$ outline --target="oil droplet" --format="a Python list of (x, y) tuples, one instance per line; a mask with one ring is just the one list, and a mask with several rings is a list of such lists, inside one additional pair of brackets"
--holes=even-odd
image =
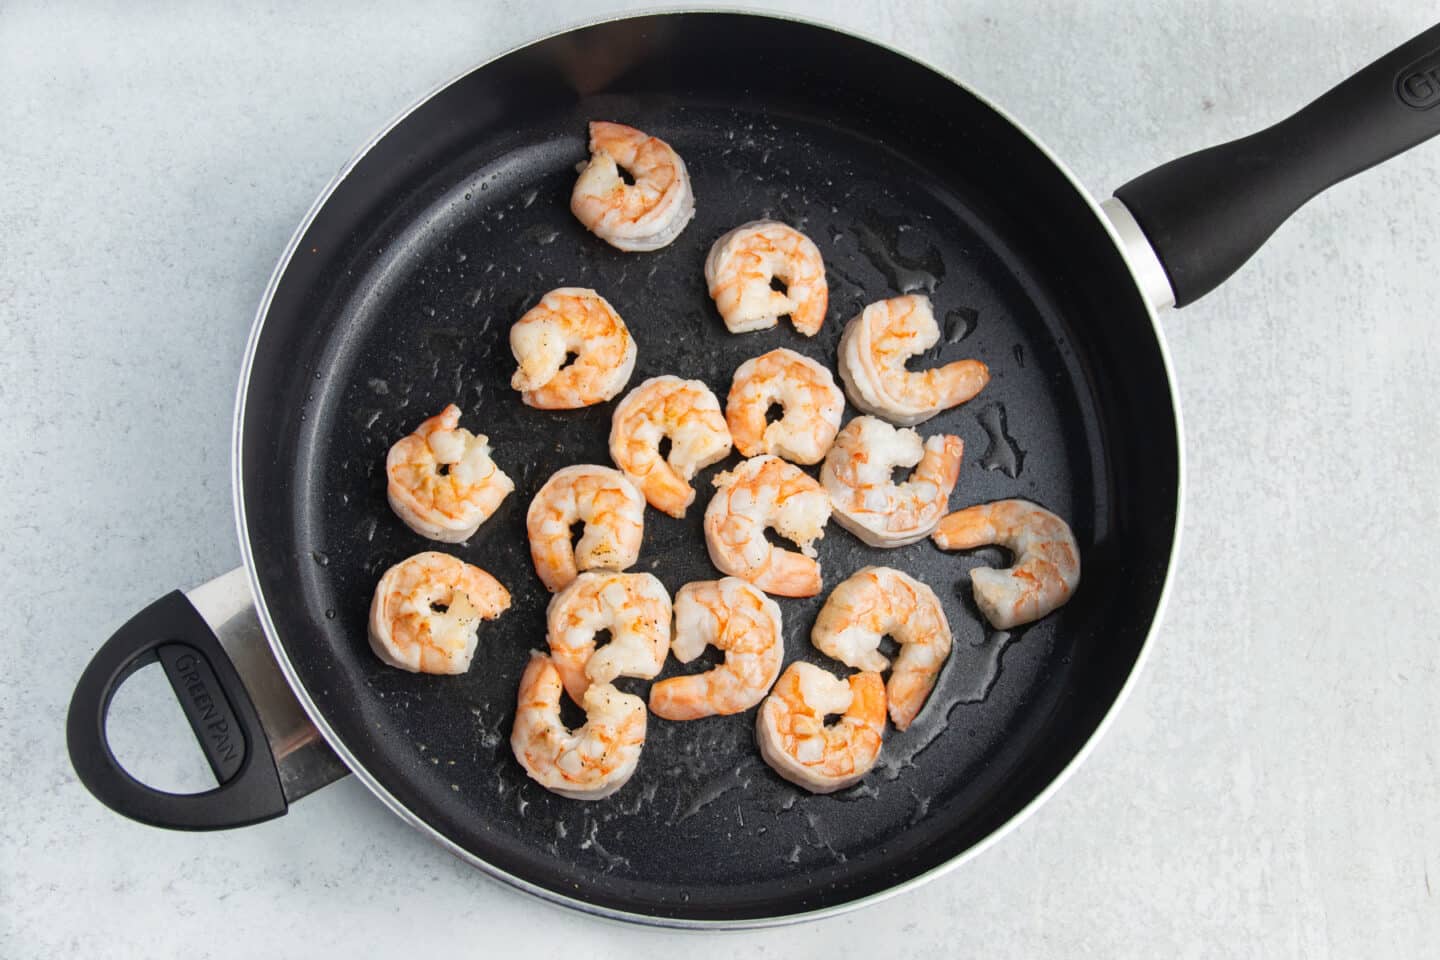
[(844, 802), (850, 802), (867, 799), (874, 799), (879, 797), (880, 793), (877, 787), (869, 783), (862, 783), (852, 788), (833, 794), (834, 799)]
[(521, 203), (522, 208), (528, 208), (533, 204), (537, 196), (538, 190), (539, 189), (533, 188), (523, 195)]
[(477, 306), (483, 296), (483, 291), (479, 288), (473, 288), (464, 295), (463, 300), (466, 306), (473, 308)]
[(426, 305), (422, 307), (422, 312), (428, 317), (432, 317), (436, 316), (436, 309), (432, 306)]
[(325, 618), (332, 620), (336, 618), (337, 612), (333, 608), (325, 610)]
[(944, 331), (944, 341), (951, 344), (960, 342), (973, 333), (978, 324), (978, 311), (968, 307), (956, 307), (946, 312)]
[(316, 564), (322, 567), (328, 566), (330, 562), (330, 559), (327, 554), (317, 550), (318, 551), (312, 551), (312, 558)]
[(1017, 478), (1023, 467), (1024, 458), (1026, 453), (1008, 433), (1008, 423), (1005, 409), (1002, 404), (994, 403), (979, 412), (976, 417), (988, 435), (990, 445), (980, 461), (985, 470), (1000, 470), (1013, 479)]
[(1006, 648), (1019, 637), (1019, 633), (1012, 631), (990, 630), (979, 643), (958, 644), (960, 659), (964, 668), (963, 672), (957, 671), (965, 680), (963, 687), (955, 691), (956, 703), (979, 703), (985, 701), (999, 676), (1002, 657)]
[(455, 260), (456, 264), (463, 263), (467, 260), (467, 254), (463, 251), (456, 251)]
[(480, 191), (484, 191), (488, 189), (488, 183), (482, 182), (480, 186)]
[(785, 858), (785, 862), (792, 864), (798, 863), (800, 859), (801, 847), (797, 843)]
[(384, 396), (389, 394), (389, 386), (386, 380), (378, 378), (368, 378), (367, 385), (373, 393), (379, 396)]
[(932, 295), (945, 274), (945, 268), (937, 248), (922, 240), (920, 251), (912, 257), (900, 251), (900, 236), (902, 224), (891, 224), (881, 220), (878, 228), (865, 224), (858, 226), (855, 231), (861, 250), (874, 267), (886, 277), (892, 288), (903, 294), (925, 293)]
[(695, 815), (702, 809), (712, 803), (726, 792), (738, 788), (747, 788), (751, 780), (745, 767), (738, 767), (733, 770), (712, 781), (701, 788), (692, 802), (674, 822), (678, 824)]
[(916, 794), (912, 790), (912, 795), (916, 802), (916, 806), (907, 824), (913, 826), (925, 818), (928, 813), (931, 801), (930, 797), (922, 797)]
[(1018, 366), (1023, 369), (1025, 365), (1023, 344), (1015, 344), (1012, 349), (1012, 353)]
[(556, 240), (559, 235), (559, 230), (552, 227), (548, 227), (543, 225), (537, 225), (527, 230), (525, 234), (526, 238), (541, 246), (548, 245)]

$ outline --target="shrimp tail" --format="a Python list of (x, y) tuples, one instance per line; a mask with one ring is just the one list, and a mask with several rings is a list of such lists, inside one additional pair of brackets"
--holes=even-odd
[(997, 531), (991, 522), (987, 505), (978, 505), (954, 512), (942, 518), (932, 536), (934, 543), (943, 550), (958, 550), (969, 549), (994, 543), (997, 537)]

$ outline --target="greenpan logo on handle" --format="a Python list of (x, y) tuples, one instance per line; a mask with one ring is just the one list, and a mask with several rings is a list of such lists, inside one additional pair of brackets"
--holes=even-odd
[(1401, 71), (1396, 79), (1396, 90), (1400, 100), (1413, 109), (1422, 110), (1431, 108), (1440, 102), (1440, 50), (1434, 50)]

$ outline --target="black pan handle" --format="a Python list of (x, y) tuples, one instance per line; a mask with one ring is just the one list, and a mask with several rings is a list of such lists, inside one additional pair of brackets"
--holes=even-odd
[[(182, 592), (176, 591), (155, 601), (126, 623), (101, 647), (82, 674), (70, 704), (67, 723), (67, 742), (72, 765), (83, 784), (102, 802), (123, 815), (150, 825), (186, 830), (214, 830), (248, 825), (285, 814), (288, 805), (271, 749), (255, 709), (228, 655), (209, 625)], [(134, 671), (158, 658), (220, 785), (214, 789), (196, 794), (174, 794), (154, 789), (136, 780), (119, 765), (107, 741), (106, 719), (114, 693)]]
[(1114, 193), (1138, 222), (1169, 278), (1176, 306), (1183, 306), (1206, 294), (1236, 271), (1293, 212), (1319, 192), (1440, 133), (1440, 28), (1439, 24), (1366, 67), (1290, 117), (1259, 133), (1174, 160), (1127, 183)]

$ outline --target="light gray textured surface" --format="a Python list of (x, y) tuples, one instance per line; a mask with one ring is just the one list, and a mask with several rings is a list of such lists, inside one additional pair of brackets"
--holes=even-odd
[[(350, 780), (309, 798), (279, 821), (231, 834), (189, 835), (145, 829), (108, 813), (77, 785), (63, 752), (62, 713), (82, 664), (107, 633), (148, 599), (236, 565), (227, 465), (232, 394), (245, 332), (274, 260), (311, 199), (370, 131), (433, 84), (519, 41), (623, 4), (525, 2), (219, 6), (0, 4), (0, 486), (0, 650), (0, 956), (289, 956), (368, 956), (402, 949), (507, 956), (577, 950), (600, 958), (679, 950), (691, 957), (970, 953), (987, 956), (1422, 956), (1440, 943), (1440, 597), (1429, 567), (1437, 535), (1440, 258), (1440, 144), (1433, 143), (1334, 190), (1286, 225), (1252, 264), (1203, 303), (1164, 318), (1184, 402), (1190, 471), (1184, 546), (1169, 615), (1141, 685), (1091, 759), (1047, 807), (968, 867), (889, 904), (822, 923), (724, 937), (652, 932), (589, 920), (510, 893), (432, 847)], [(1258, 128), (1429, 24), (1435, 11), (1401, 0), (1099, 4), (852, 0), (779, 4), (877, 37), (953, 72), (1027, 122), (1098, 194), (1166, 158)], [(178, 726), (146, 703), (165, 683), (145, 673), (117, 704), (125, 757), (162, 784), (194, 783), (197, 761), (154, 746)]]

